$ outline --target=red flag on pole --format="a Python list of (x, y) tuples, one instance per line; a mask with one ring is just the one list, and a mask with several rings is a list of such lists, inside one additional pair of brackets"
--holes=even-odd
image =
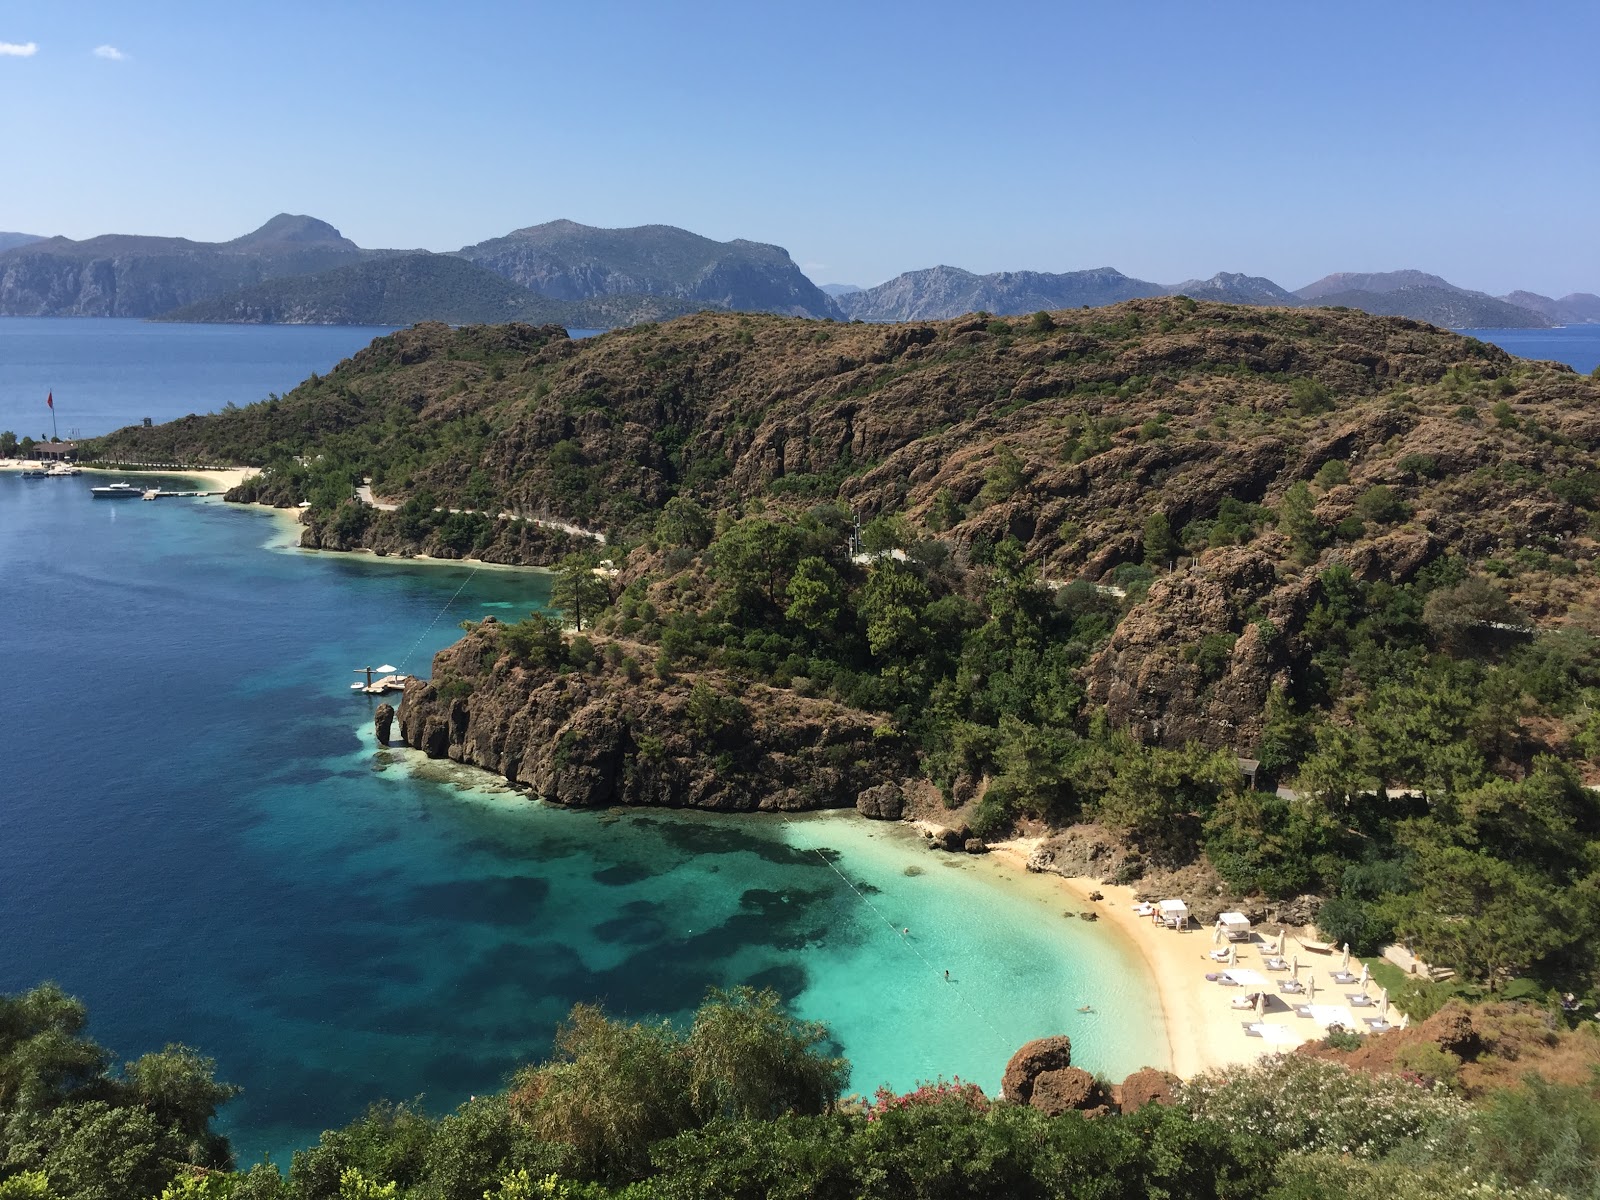
[(47, 405), (53, 412), (53, 390), (47, 394)]

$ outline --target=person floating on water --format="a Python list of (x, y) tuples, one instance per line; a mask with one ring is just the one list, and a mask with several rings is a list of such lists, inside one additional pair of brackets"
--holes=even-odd
[(944, 969), (944, 977), (947, 982), (950, 980), (950, 973), (948, 969)]
[(1092, 1005), (1086, 1004), (1076, 1009), (1081, 1013), (1090, 1013), (1094, 1011)]

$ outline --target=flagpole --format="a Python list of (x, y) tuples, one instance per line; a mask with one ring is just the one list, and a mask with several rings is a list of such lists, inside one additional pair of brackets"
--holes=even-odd
[(47, 404), (50, 409), (52, 420), (52, 441), (59, 443), (59, 438), (57, 430), (56, 417), (53, 405), (53, 390), (47, 396)]

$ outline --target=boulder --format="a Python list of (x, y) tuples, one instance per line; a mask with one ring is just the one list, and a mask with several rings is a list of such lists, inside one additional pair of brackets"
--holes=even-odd
[(389, 703), (381, 703), (376, 709), (374, 715), (374, 730), (378, 742), (385, 746), (389, 744), (391, 730), (395, 715), (395, 709)]
[(989, 845), (980, 838), (974, 837), (969, 837), (964, 841), (963, 846), (966, 853), (971, 854), (980, 854), (987, 853)]
[(1116, 1091), (1117, 1105), (1123, 1113), (1134, 1112), (1147, 1104), (1174, 1105), (1177, 1101), (1177, 1091), (1180, 1081), (1177, 1076), (1167, 1072), (1145, 1067), (1129, 1075)]
[(937, 850), (956, 851), (964, 847), (965, 839), (959, 830), (941, 826), (933, 826), (928, 828), (925, 835), (930, 843), (930, 847)]
[(1028, 1102), (1029, 1106), (1049, 1116), (1058, 1116), (1067, 1111), (1082, 1110), (1099, 1113), (1110, 1112), (1110, 1098), (1092, 1074), (1080, 1068), (1070, 1067), (1043, 1071), (1034, 1080)]
[(1029, 1103), (1037, 1077), (1047, 1071), (1058, 1071), (1071, 1067), (1071, 1039), (1064, 1035), (1054, 1035), (1030, 1041), (1018, 1050), (1009, 1061), (1002, 1078), (1002, 1097), (1009, 1101), (1024, 1104)]
[(871, 820), (900, 820), (904, 809), (904, 793), (897, 783), (884, 783), (866, 789), (857, 795), (855, 806), (859, 814)]

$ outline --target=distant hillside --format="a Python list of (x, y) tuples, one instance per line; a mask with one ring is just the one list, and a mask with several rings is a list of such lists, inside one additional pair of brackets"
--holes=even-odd
[(1221, 272), (1206, 280), (1192, 279), (1168, 288), (1169, 295), (1186, 295), (1194, 299), (1230, 303), (1273, 306), (1295, 306), (1301, 303), (1300, 298), (1266, 278), (1249, 276), (1238, 273)]
[(1377, 315), (1403, 316), (1448, 328), (1546, 328), (1553, 322), (1539, 311), (1456, 286), (1438, 276), (1414, 270), (1375, 273), (1335, 273), (1299, 289), (1294, 294), (1306, 302), (1324, 306), (1349, 307)]
[(0, 231), (0, 253), (17, 247), (44, 240), (41, 236), (23, 233)]
[(948, 265), (905, 273), (875, 287), (836, 298), (836, 302), (849, 318), (875, 322), (947, 319), (978, 311), (1002, 315), (1014, 315), (1042, 310), (1101, 306), (1126, 300), (1166, 294), (1162, 286), (1126, 276), (1111, 268), (1056, 274), (1028, 271), (1006, 272), (978, 275)]
[(838, 317), (834, 302), (803, 275), (784, 248), (738, 239), (724, 244), (675, 227), (658, 225), (606, 230), (559, 219), (461, 249), (460, 256), (541, 294), (558, 300), (584, 300), (604, 295), (639, 294), (669, 297), (692, 303), (695, 308), (712, 307), (814, 317)]
[(315, 272), (370, 256), (326, 223), (309, 217), (280, 214), (256, 231), (226, 243), (205, 243), (182, 238), (106, 235), (81, 241), (58, 237), (31, 242), (0, 253), (0, 316), (91, 316), (148, 317), (274, 278)]
[(596, 300), (572, 302), (547, 299), (458, 257), (422, 253), (362, 262), (313, 275), (278, 279), (165, 313), (156, 319), (177, 322), (224, 323), (406, 325), (430, 320), (459, 325), (514, 321), (561, 325), (573, 329), (598, 329), (682, 315), (690, 307), (684, 302), (659, 297), (609, 296)]
[(1455, 291), (1465, 291), (1438, 276), (1415, 270), (1399, 270), (1372, 273), (1336, 272), (1296, 290), (1292, 293), (1307, 302), (1321, 302), (1326, 295), (1357, 292), (1384, 293), (1405, 289), (1429, 287)]
[(819, 284), (820, 290), (831, 297), (836, 298), (840, 296), (857, 293), (864, 290), (861, 286), (852, 284), (834, 283)]
[(1600, 296), (1588, 293), (1572, 293), (1558, 299), (1520, 290), (1500, 298), (1504, 301), (1537, 312), (1551, 321), (1560, 324), (1577, 324), (1600, 323)]
[(1550, 327), (1551, 322), (1538, 313), (1484, 295), (1450, 287), (1403, 287), (1383, 292), (1356, 290), (1319, 295), (1312, 303), (1329, 307), (1342, 306), (1378, 315), (1404, 316), (1446, 328), (1463, 329)]

